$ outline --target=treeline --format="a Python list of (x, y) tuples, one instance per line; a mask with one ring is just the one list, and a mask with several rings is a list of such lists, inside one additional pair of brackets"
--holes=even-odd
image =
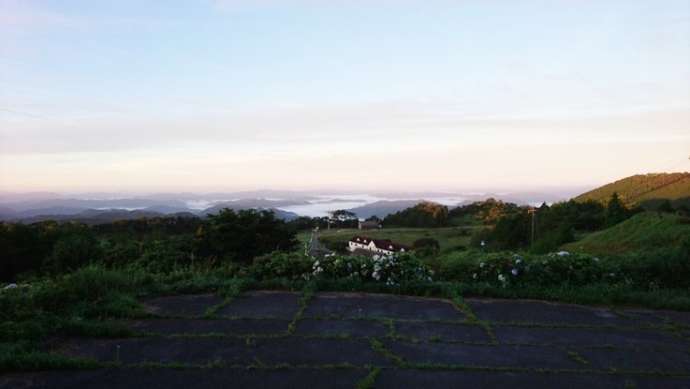
[(212, 265), (226, 262), (249, 263), (255, 257), (275, 251), (291, 251), (297, 246), (296, 234), (298, 226), (276, 218), (271, 211), (242, 210), (237, 212), (225, 209), (216, 215), (209, 215), (207, 219), (193, 218), (162, 218), (127, 220), (92, 226), (74, 222), (60, 223), (49, 221), (31, 224), (0, 223), (0, 281), (14, 281), (19, 274), (31, 272), (64, 272), (73, 270), (90, 263), (103, 263), (111, 267), (140, 260), (144, 267), (160, 267), (169, 268), (202, 262)]
[(447, 207), (433, 202), (423, 202), (412, 207), (387, 216), (384, 218), (382, 223), (384, 227), (413, 227), (426, 228), (443, 227), (448, 225), (448, 220), (449, 212)]
[(535, 209), (527, 207), (521, 207), (516, 210), (499, 218), (493, 228), (485, 228), (473, 236), (471, 244), (476, 247), (483, 247), (490, 250), (521, 249), (529, 247), (533, 252), (542, 253), (555, 250), (563, 244), (573, 241), (577, 231), (595, 231), (612, 226), (626, 220), (642, 210), (641, 208), (628, 208), (620, 199), (615, 192), (606, 204), (591, 200), (580, 202), (572, 200), (549, 205), (545, 204)]
[(446, 206), (437, 203), (429, 202), (423, 202), (411, 207), (385, 217), (382, 223), (385, 227), (430, 228), (477, 224), (492, 225), (496, 223), (499, 219), (507, 215), (519, 213), (521, 209), (517, 204), (511, 203), (490, 198), (486, 200), (460, 206), (450, 209)]
[[(573, 241), (577, 232), (590, 232), (607, 228), (626, 220), (643, 209), (639, 207), (629, 208), (614, 192), (606, 203), (592, 200), (580, 201), (573, 200), (555, 203), (550, 206), (544, 203), (538, 208), (523, 206), (490, 198), (484, 201), (476, 202), (450, 209), (440, 204), (425, 202), (387, 216), (382, 223), (386, 227), (431, 228), (467, 225), (483, 225), (487, 226), (473, 235), (471, 245), (489, 250), (509, 250), (530, 248), (533, 252), (542, 253), (555, 250), (563, 244)], [(684, 209), (674, 209), (669, 201), (663, 201), (658, 208), (658, 212), (684, 212)]]

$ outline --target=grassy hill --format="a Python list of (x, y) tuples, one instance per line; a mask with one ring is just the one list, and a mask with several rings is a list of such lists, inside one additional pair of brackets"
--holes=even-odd
[(603, 202), (607, 201), (615, 191), (620, 196), (621, 200), (629, 206), (640, 205), (644, 206), (648, 205), (652, 207), (661, 200), (667, 199), (674, 200), (674, 205), (690, 203), (690, 173), (686, 172), (682, 173), (661, 173), (631, 176), (603, 186), (575, 197), (575, 201), (593, 200)]
[(607, 254), (617, 254), (626, 252), (678, 245), (682, 240), (690, 238), (690, 218), (669, 214), (662, 214), (655, 212), (645, 212), (636, 215), (625, 221), (610, 228), (587, 235), (580, 240), (563, 246), (566, 251), (583, 252), (600, 255)]

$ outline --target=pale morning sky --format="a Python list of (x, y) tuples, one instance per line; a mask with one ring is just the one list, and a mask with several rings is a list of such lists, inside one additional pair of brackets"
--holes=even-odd
[(0, 0), (0, 190), (204, 190), (265, 188), (286, 189), (352, 189), (441, 190), (593, 185), (637, 173), (690, 169), (690, 3), (686, 1), (499, 1), (371, 0), (69, 1)]

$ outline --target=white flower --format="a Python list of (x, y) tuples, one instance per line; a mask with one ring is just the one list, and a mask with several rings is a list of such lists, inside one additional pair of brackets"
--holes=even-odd
[(523, 261), (521, 259), (517, 259), (516, 262), (516, 264), (519, 264)]
[(518, 269), (515, 269), (515, 268), (511, 270), (511, 272), (513, 276), (517, 276), (518, 274)]
[(477, 279), (478, 276), (477, 273), (474, 273), (472, 277), (473, 279)]
[(506, 282), (506, 278), (503, 274), (499, 274), (498, 276), (498, 280), (503, 283)]
[(480, 268), (483, 268), (485, 266), (484, 262), (480, 262)]

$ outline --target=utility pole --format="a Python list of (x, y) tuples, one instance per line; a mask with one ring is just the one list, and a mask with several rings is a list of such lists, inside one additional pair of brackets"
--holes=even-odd
[(532, 207), (528, 209), (528, 214), (531, 214), (531, 238), (530, 243), (531, 241), (530, 247), (532, 247), (534, 243), (535, 239), (536, 221), (536, 208)]

